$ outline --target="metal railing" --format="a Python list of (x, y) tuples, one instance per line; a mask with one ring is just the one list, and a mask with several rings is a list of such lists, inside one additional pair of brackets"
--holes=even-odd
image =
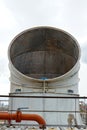
[[(66, 114), (67, 112), (68, 116), (70, 114), (76, 116), (73, 119), (73, 120), (76, 119), (77, 114), (79, 114), (80, 115), (83, 122), (84, 123), (80, 125), (80, 123), (78, 126), (77, 122), (73, 125), (72, 123), (70, 127), (74, 127), (76, 125), (78, 127), (86, 127), (87, 125), (87, 97), (71, 96), (68, 97), (64, 96), (24, 96), (14, 95), (16, 96), (12, 95), (0, 95), (0, 111), (3, 112), (1, 111), (5, 112), (9, 112), (13, 113), (14, 112), (18, 110), (16, 108), (15, 110), (14, 103), (15, 98), (17, 101), (17, 99), (21, 101), (24, 99), (29, 99), (34, 100), (34, 98), (37, 102), (37, 100), (42, 101), (43, 98), (43, 105), (46, 100), (47, 100), (49, 104), (52, 99), (54, 103), (53, 102), (53, 106), (55, 104), (55, 100), (58, 100), (56, 101), (61, 100), (63, 103), (63, 99), (64, 100), (66, 99), (67, 101), (71, 100), (73, 100), (74, 104), (72, 105), (74, 105), (74, 109), (72, 110), (66, 109), (64, 110), (65, 109), (62, 110), (60, 105), (59, 107), (61, 108), (54, 109), (54, 107), (51, 109), (52, 108), (48, 109), (44, 108), (44, 104), (43, 107), (43, 109), (38, 107), (39, 108), (35, 108), (33, 109), (29, 107), (29, 110), (28, 107), (24, 106), (24, 107), (19, 105), (19, 108), (22, 112), (27, 113), (41, 113), (39, 114), (43, 113), (43, 115), (50, 113)], [(57, 124), (59, 123), (55, 124), (49, 124), (48, 122), (47, 126), (58, 127), (58, 126), (61, 127), (67, 127), (67, 124), (59, 124), (61, 123)], [(19, 123), (18, 124), (14, 123), (13, 122), (14, 127), (15, 125), (26, 126), (38, 126), (37, 124)], [(0, 125), (8, 125), (8, 122), (3, 120), (1, 120), (0, 123)], [(77, 102), (79, 103), (77, 107)], [(67, 104), (67, 103), (66, 101), (66, 106)]]

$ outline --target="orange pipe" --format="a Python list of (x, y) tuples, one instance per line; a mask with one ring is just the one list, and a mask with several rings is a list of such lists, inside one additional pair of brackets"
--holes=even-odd
[(15, 120), (17, 122), (21, 122), (21, 120), (30, 120), (35, 121), (39, 123), (40, 128), (45, 128), (46, 127), (46, 123), (44, 119), (39, 115), (35, 114), (22, 114), (22, 112), (20, 111), (18, 111), (15, 113), (1, 112), (0, 113), (0, 120), (9, 120), (7, 121)]

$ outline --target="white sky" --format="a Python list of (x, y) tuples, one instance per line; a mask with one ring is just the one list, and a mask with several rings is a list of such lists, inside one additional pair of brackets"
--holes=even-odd
[(45, 26), (43, 25), (49, 26), (53, 26), (64, 30), (70, 33), (76, 38), (79, 43), (81, 47), (81, 65), (79, 73), (80, 80), (79, 87), (79, 92), (81, 96), (87, 96), (87, 84), (86, 80), (87, 74), (87, 30), (87, 0), (0, 0), (0, 94), (8, 94), (10, 91), (8, 62), (8, 59), (7, 52), (9, 44), (14, 37), (16, 35), (25, 29), (37, 26)]

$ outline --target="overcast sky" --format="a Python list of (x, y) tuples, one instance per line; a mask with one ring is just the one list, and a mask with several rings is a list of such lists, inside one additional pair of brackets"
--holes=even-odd
[(80, 61), (81, 65), (79, 73), (80, 80), (79, 87), (79, 92), (81, 96), (87, 96), (87, 81), (86, 83), (87, 75), (87, 0), (0, 0), (0, 94), (8, 94), (10, 91), (9, 73), (8, 64), (8, 58), (7, 53), (8, 47), (11, 41), (14, 37), (16, 35), (25, 29), (37, 26), (51, 26), (59, 28), (64, 30), (70, 33), (76, 38), (80, 45), (81, 49), (81, 59)]

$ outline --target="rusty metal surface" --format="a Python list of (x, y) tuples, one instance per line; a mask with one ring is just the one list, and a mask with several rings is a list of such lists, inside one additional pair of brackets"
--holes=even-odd
[(30, 77), (38, 78), (40, 79), (44, 77), (48, 79), (48, 78), (52, 78), (60, 76), (64, 74), (70, 70), (76, 63), (78, 59), (79, 51), (77, 46), (74, 40), (68, 35), (63, 32), (54, 29), (46, 28), (38, 28), (40, 29), (36, 29), (29, 31), (27, 31), (16, 38), (11, 46), (10, 53), (11, 60), (16, 69), (22, 73)]

